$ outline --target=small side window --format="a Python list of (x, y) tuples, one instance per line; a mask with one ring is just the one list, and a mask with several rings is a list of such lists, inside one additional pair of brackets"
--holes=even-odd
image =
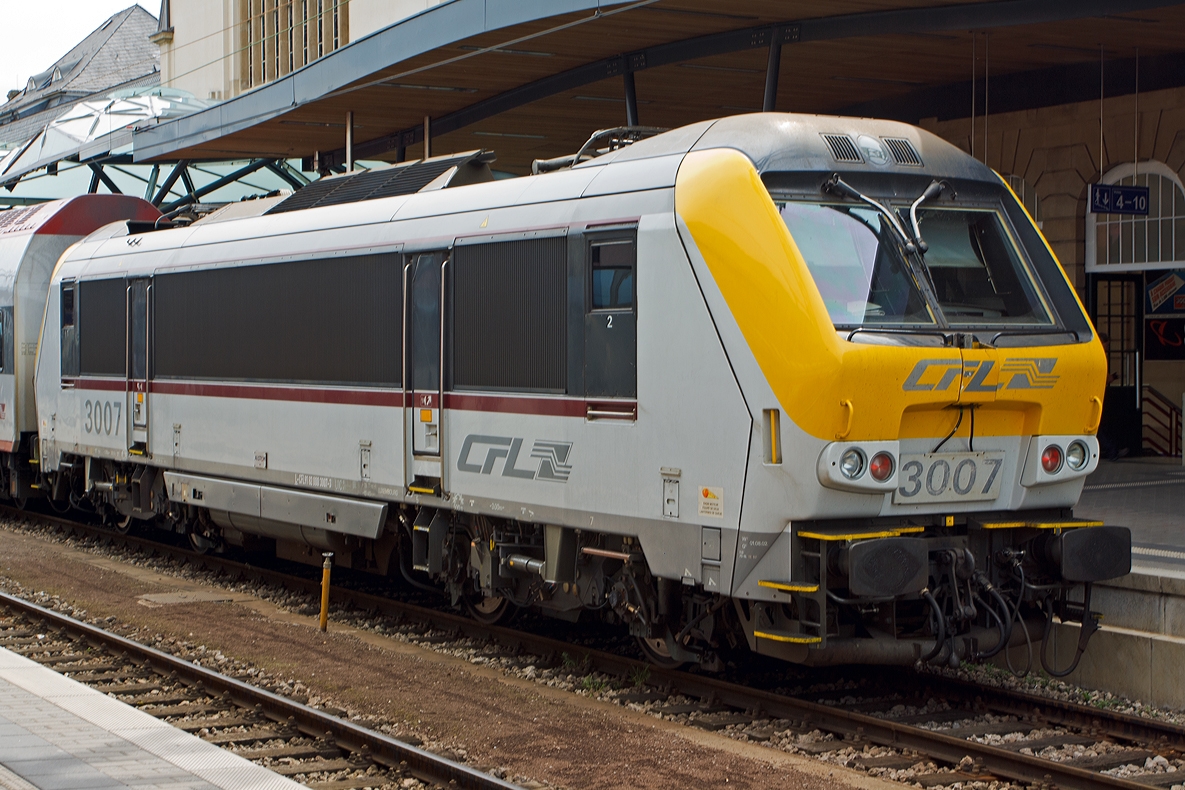
[(62, 304), (61, 311), (63, 328), (75, 326), (75, 293), (73, 284), (63, 285), (62, 294)]
[(75, 283), (71, 282), (62, 284), (61, 297), (61, 372), (62, 378), (69, 378), (78, 377), (80, 370), (80, 346), (77, 325), (77, 293)]
[(591, 306), (593, 310), (631, 310), (634, 305), (634, 286), (635, 246), (632, 240), (616, 240), (592, 244), (591, 250), (591, 271), (592, 275)]

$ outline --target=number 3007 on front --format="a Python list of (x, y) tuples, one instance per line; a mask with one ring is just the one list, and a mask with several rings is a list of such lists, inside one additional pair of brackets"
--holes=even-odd
[(995, 500), (1000, 494), (1004, 452), (968, 452), (931, 454), (903, 455), (898, 473), (898, 488), (893, 492), (894, 504), (920, 504), (967, 501)]

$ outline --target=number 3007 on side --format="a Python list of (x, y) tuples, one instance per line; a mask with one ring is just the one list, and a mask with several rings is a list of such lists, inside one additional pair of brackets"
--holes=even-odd
[(98, 401), (86, 400), (83, 405), (82, 420), (82, 427), (87, 434), (109, 436), (119, 434), (120, 424), (123, 403), (116, 401)]

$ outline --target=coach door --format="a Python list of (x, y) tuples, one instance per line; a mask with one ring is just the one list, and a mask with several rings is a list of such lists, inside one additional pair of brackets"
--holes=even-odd
[(130, 279), (127, 288), (127, 409), (129, 433), (128, 440), (129, 451), (133, 454), (146, 454), (148, 438), (149, 398), (148, 392), (150, 331), (149, 308), (151, 293), (150, 279)]
[(440, 493), (442, 481), (441, 449), (443, 440), (441, 403), (443, 392), (442, 365), (442, 285), (444, 273), (447, 269), (447, 253), (442, 251), (409, 254), (405, 270), (405, 376), (406, 434), (411, 436), (411, 474), (408, 481), (409, 488), (415, 493)]

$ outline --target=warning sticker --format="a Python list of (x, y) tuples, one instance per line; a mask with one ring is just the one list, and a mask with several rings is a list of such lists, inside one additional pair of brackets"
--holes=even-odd
[(724, 489), (720, 487), (700, 487), (698, 491), (698, 513), (700, 517), (717, 518), (724, 518), (723, 505)]

